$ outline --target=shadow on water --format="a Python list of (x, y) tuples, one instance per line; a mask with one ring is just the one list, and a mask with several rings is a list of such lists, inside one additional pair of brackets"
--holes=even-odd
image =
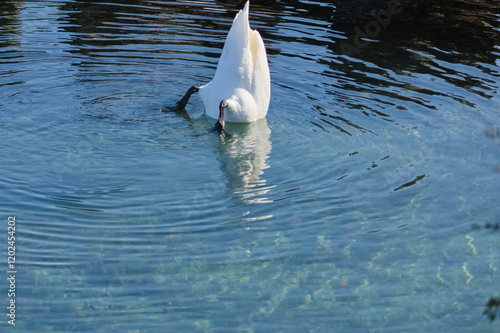
[[(23, 80), (17, 80), (11, 81), (10, 76), (14, 73), (22, 72), (22, 70), (18, 68), (9, 68), (8, 64), (13, 63), (18, 64), (20, 56), (14, 50), (19, 47), (21, 43), (20, 38), (20, 33), (19, 29), (20, 25), (19, 16), (21, 9), (22, 2), (18, 1), (0, 2), (0, 61), (2, 64), (2, 68), (0, 68), (0, 78), (5, 78), (9, 80), (6, 82), (4, 81), (0, 82), (0, 88), (7, 86), (25, 83)], [(3, 107), (3, 97), (0, 100), (0, 107)], [(0, 92), (0, 96), (4, 95)]]
[[(269, 3), (258, 1), (252, 1), (251, 21), (265, 39), (271, 64), (276, 63), (275, 72), (282, 72), (283, 60), (289, 57), (299, 58), (309, 63), (292, 71), (301, 72), (306, 83), (311, 80), (306, 73), (321, 74), (321, 82), (311, 82), (311, 89), (300, 91), (310, 103), (311, 123), (318, 127), (318, 121), (345, 134), (351, 133), (350, 128), (374, 130), (361, 125), (358, 116), (376, 117), (391, 122), (400, 123), (401, 114), (419, 106), (436, 111), (448, 98), (475, 109), (477, 102), (465, 92), (471, 92), (481, 98), (491, 98), (498, 88), (498, 83), (488, 78), (500, 76), (495, 66), (498, 56), (498, 6), (486, 1), (450, 1), (445, 4), (437, 4), (426, 1), (359, 1), (312, 2), (284, 1)], [(58, 8), (64, 15), (59, 18), (62, 29), (70, 34), (71, 51), (84, 57), (77, 63), (80, 80), (117, 81), (130, 74), (128, 67), (131, 63), (142, 65), (141, 73), (134, 73), (146, 81), (154, 80), (159, 83), (158, 94), (164, 77), (173, 75), (177, 81), (182, 82), (182, 66), (199, 67), (201, 77), (191, 79), (195, 81), (206, 81), (211, 77), (221, 50), (226, 32), (240, 4), (221, 1), (197, 4), (123, 0), (112, 3), (98, 3), (91, 1), (66, 2)], [(274, 84), (293, 89), (286, 76), (272, 75)], [(282, 52), (282, 42), (297, 46), (297, 52)], [(203, 65), (196, 62), (196, 54), (203, 54), (211, 62)], [(164, 65), (177, 64), (178, 72), (163, 72)], [(114, 98), (127, 98), (127, 92), (117, 92)], [(168, 91), (174, 100), (183, 92)], [(325, 93), (329, 98), (329, 103), (320, 102)], [(300, 12), (300, 20), (292, 15)], [(102, 101), (98, 95), (93, 100)], [(311, 68), (311, 60), (317, 64)]]
[[(438, 110), (442, 104), (451, 104), (455, 101), (472, 108), (476, 107), (479, 98), (492, 98), (497, 91), (499, 74), (496, 64), (498, 60), (498, 20), (499, 6), (488, 1), (450, 1), (445, 4), (437, 4), (425, 1), (336, 1), (331, 8), (320, 2), (314, 5), (296, 4), (296, 8), (301, 10), (301, 21), (310, 23), (316, 34), (299, 33), (288, 36), (279, 36), (270, 29), (271, 39), (313, 45), (310, 50), (301, 49), (296, 53), (287, 55), (316, 61), (327, 67), (317, 72), (323, 76), (323, 80), (315, 85), (323, 88), (331, 100), (328, 106), (323, 105), (318, 118), (324, 122), (328, 121), (346, 135), (351, 125), (346, 123), (345, 119), (357, 124), (365, 121), (356, 120), (355, 110), (368, 117), (377, 117), (387, 121), (399, 123), (407, 116), (400, 116), (409, 111), (425, 112), (425, 109)], [(335, 121), (328, 119), (327, 115), (345, 115)], [(308, 95), (309, 99), (316, 100), (315, 95)], [(476, 96), (471, 99), (470, 93)]]
[(8, 1), (0, 3), (0, 13), (3, 13), (0, 17), (0, 26), (3, 30), (0, 30), (0, 46), (2, 49), (2, 52), (5, 47), (15, 46), (19, 46), (19, 33), (18, 29), (20, 24), (19, 20), (19, 16), (21, 8), (22, 2), (20, 1)]
[(500, 311), (500, 298), (492, 297), (488, 302), (485, 310), (483, 313), (493, 322), (496, 318)]
[[(466, 99), (462, 89), (490, 99), (498, 89), (498, 82), (491, 80), (488, 76), (500, 76), (495, 66), (498, 58), (498, 25), (499, 3), (494, 4), (490, 1), (452, 1), (437, 4), (429, 1), (408, 1), (340, 2), (330, 28), (347, 33), (334, 44), (329, 46), (335, 54), (356, 58), (365, 62), (349, 61), (352, 69), (349, 76), (358, 82), (373, 87), (376, 95), (385, 95), (380, 91), (391, 86), (411, 92), (412, 96), (398, 98), (409, 98), (416, 103), (437, 110), (438, 106), (429, 101), (432, 95), (449, 97), (474, 108), (474, 103)], [(333, 61), (328, 64), (335, 73), (344, 70), (346, 63), (344, 59), (340, 63)], [(412, 82), (415, 75), (429, 75), (426, 80)]]

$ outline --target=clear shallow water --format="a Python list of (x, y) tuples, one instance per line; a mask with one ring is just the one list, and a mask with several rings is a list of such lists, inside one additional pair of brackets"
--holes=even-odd
[[(358, 1), (251, 3), (251, 25), (262, 33), (267, 47), (272, 79), (272, 99), (267, 119), (254, 124), (228, 126), (234, 137), (222, 142), (211, 130), (214, 120), (203, 115), (203, 104), (195, 95), (183, 114), (160, 112), (177, 101), (190, 85), (207, 82), (213, 74), (227, 31), (240, 4), (120, 0), (112, 2), (64, 1), (7, 1), (0, 4), (0, 123), (1, 149), (0, 183), (2, 230), (7, 235), (7, 216), (17, 216), (17, 332), (193, 332), (333, 332), (498, 331), (498, 322), (491, 323), (483, 313), (489, 297), (498, 295), (500, 261), (497, 232), (490, 226), (499, 222), (499, 141), (491, 139), (499, 123), (498, 2), (449, 2), (444, 6), (409, 0), (377, 31), (371, 11), (379, 14), (388, 4)], [(2, 283), (3, 304), (7, 304), (7, 283)]]

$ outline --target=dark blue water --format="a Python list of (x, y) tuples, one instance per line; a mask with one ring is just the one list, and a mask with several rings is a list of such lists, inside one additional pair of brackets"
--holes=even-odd
[[(207, 83), (214, 73), (226, 34), (241, 3), (143, 1), (7, 1), (0, 3), (0, 209), (2, 250), (0, 296), (2, 332), (497, 332), (500, 324), (482, 314), (489, 299), (499, 295), (499, 255), (500, 135), (499, 88), (500, 82), (499, 1), (405, 1), (399, 4), (392, 1), (252, 1), (250, 25), (261, 32), (267, 48), (272, 80), (272, 97), (267, 119), (252, 124), (228, 125), (232, 138), (221, 141), (212, 130), (214, 120), (205, 116), (202, 101), (194, 95), (183, 113), (161, 112), (176, 102), (190, 85)], [(7, 237), (8, 216), (16, 217), (16, 328), (8, 324)]]

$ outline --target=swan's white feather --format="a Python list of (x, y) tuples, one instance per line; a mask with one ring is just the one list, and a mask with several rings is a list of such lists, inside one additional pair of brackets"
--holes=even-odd
[(225, 111), (225, 121), (230, 122), (252, 122), (265, 117), (269, 106), (270, 96), (270, 76), (266, 52), (263, 40), (258, 32), (250, 28), (248, 16), (249, 10), (249, 1), (236, 16), (227, 36), (221, 56), (218, 63), (216, 72), (211, 82), (201, 87), (198, 92), (205, 106), (207, 116), (218, 119), (219, 113), (219, 105), (222, 100), (226, 100), (229, 104)]

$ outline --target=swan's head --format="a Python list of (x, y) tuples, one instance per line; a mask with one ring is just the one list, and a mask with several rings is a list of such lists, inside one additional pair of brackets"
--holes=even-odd
[(225, 100), (220, 103), (225, 102), (225, 107), (229, 112), (236, 113), (240, 112), (242, 109), (242, 107), (238, 98), (236, 97), (232, 97), (230, 98)]

